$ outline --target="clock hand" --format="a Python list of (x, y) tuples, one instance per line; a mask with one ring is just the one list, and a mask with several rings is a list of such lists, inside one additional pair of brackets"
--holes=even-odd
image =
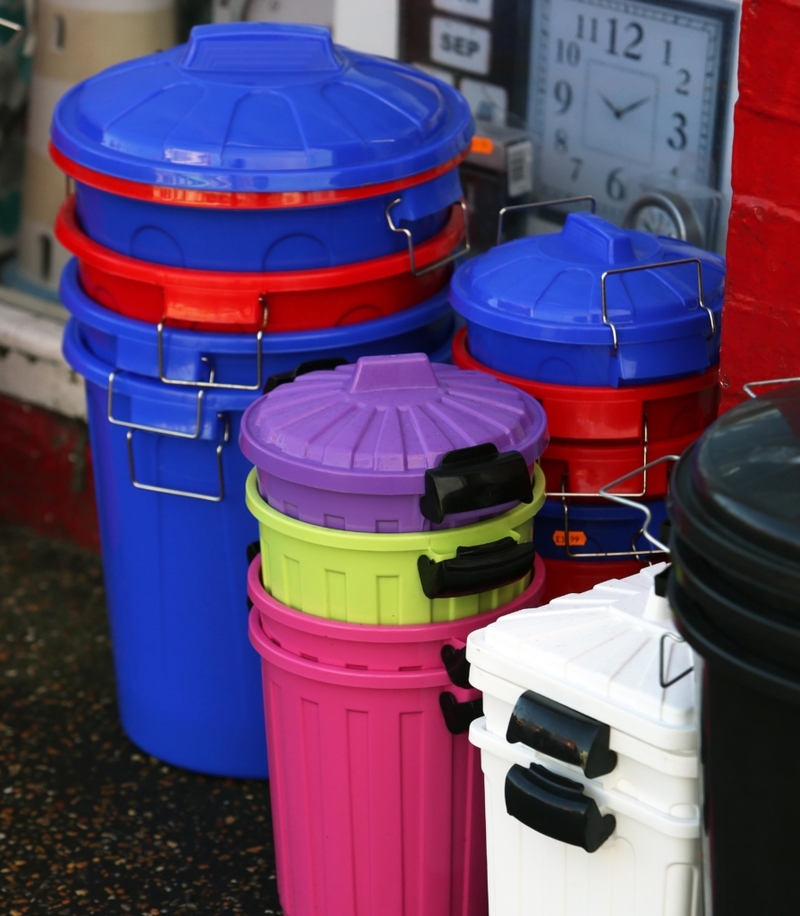
[(650, 97), (646, 97), (635, 102), (620, 110), (618, 116), (620, 118), (624, 115), (631, 111), (632, 111), (650, 101)]
[(620, 109), (617, 109), (615, 105), (604, 95), (601, 93), (599, 93), (601, 98), (611, 111), (616, 119), (620, 119), (623, 113)]

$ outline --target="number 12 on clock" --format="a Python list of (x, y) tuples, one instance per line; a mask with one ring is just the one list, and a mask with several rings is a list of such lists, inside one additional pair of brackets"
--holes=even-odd
[(728, 136), (733, 66), (732, 51), (739, 4), (722, 0), (695, 2), (680, 0), (535, 0), (529, 121), (538, 145), (536, 184), (540, 199), (592, 194), (597, 198), (598, 211), (612, 219), (621, 220), (633, 189), (644, 176), (669, 175), (724, 191), (724, 165)]

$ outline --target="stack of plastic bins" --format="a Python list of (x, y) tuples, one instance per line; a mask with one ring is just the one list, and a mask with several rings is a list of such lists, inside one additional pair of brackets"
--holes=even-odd
[(107, 308), (142, 321), (201, 330), (270, 333), (323, 329), (381, 318), (427, 301), (447, 285), (453, 260), (464, 250), (465, 213), (457, 166), (465, 155), (473, 131), (468, 105), (454, 89), (405, 65), (333, 46), (328, 31), (319, 27), (255, 23), (195, 27), (187, 45), (117, 66), (71, 90), (58, 105), (53, 122), (51, 152), (55, 161), (75, 182), (75, 198), (66, 202), (59, 219), (58, 238), (77, 255), (83, 289)]
[(418, 913), (428, 916), (480, 916), (486, 912), (483, 804), (477, 755), (469, 749), (466, 730), (480, 711), (480, 697), (469, 685), (463, 644), (469, 631), (514, 609), (538, 605), (545, 584), (542, 563), (533, 561), (532, 518), (544, 499), (544, 479), (535, 462), (548, 441), (545, 414), (533, 398), (482, 374), (430, 363), (422, 353), (403, 356), (362, 358), (353, 366), (309, 373), (277, 388), (247, 410), (242, 422), (241, 449), (257, 465), (248, 481), (247, 502), (261, 525), (261, 557), (250, 570), (251, 638), (262, 659), (279, 889), (283, 910), (296, 916), (332, 916), (343, 912)]
[(648, 504), (655, 518), (664, 519), (669, 466), (666, 462), (646, 471), (640, 469), (657, 459), (680, 454), (716, 417), (719, 403), (718, 360), (724, 260), (679, 241), (618, 228), (593, 214), (570, 213), (561, 232), (506, 243), (458, 268), (451, 284), (451, 303), (467, 322), (454, 341), (454, 362), (460, 367), (484, 370), (538, 398), (547, 411), (552, 439), (542, 461), (548, 499), (537, 527), (536, 547), (548, 567), (547, 599), (584, 589), (611, 578), (631, 575), (657, 556), (640, 535), (644, 516), (638, 509), (603, 503), (600, 488), (627, 476), (611, 492)]
[(796, 762), (800, 748), (800, 734), (797, 727), (800, 696), (800, 481), (797, 470), (800, 451), (800, 384), (769, 392), (724, 414), (683, 457), (675, 469), (670, 496), (672, 570), (667, 593), (681, 631), (702, 659), (701, 748), (705, 840), (706, 912), (727, 916), (759, 911), (785, 916), (796, 911), (800, 880), (795, 864), (799, 850), (796, 826), (800, 812)]
[(490, 916), (623, 916), (695, 916), (702, 911), (698, 746), (692, 652), (677, 634), (664, 593), (664, 563), (625, 579), (601, 584), (582, 594), (564, 596), (533, 612), (520, 610), (470, 634), (467, 643), (471, 682), (482, 691), (485, 717), (472, 722), (469, 739), (479, 750), (485, 779)]
[(335, 48), (325, 30), (248, 23), (242, 26), (198, 28), (186, 46), (117, 66), (77, 86), (59, 101), (52, 130), (54, 157), (75, 180), (76, 192), (59, 215), (58, 235), (77, 255), (64, 272), (61, 297), (72, 314), (63, 345), (70, 364), (85, 377), (121, 717), (128, 735), (147, 752), (184, 767), (226, 776), (267, 776), (259, 666), (239, 617), (245, 604), (246, 551), (258, 529), (242, 498), (249, 466), (235, 446), (243, 411), (274, 377), (303, 371), (320, 360), (353, 361), (361, 355), (448, 349), (454, 319), (444, 289), (464, 232), (457, 165), (472, 133), (469, 111), (458, 93), (401, 65)]

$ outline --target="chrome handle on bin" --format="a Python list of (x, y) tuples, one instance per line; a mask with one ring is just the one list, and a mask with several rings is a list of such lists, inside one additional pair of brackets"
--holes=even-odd
[(121, 420), (114, 417), (113, 412), (114, 384), (118, 373), (115, 369), (109, 374), (108, 383), (107, 412), (107, 420), (113, 425), (119, 425), (131, 430), (139, 430), (179, 438), (194, 440), (199, 438), (202, 430), (202, 411), (204, 391), (200, 389), (197, 393), (197, 404), (195, 428), (194, 432), (188, 433), (161, 427), (154, 427)]
[[(129, 428), (126, 436), (130, 481), (135, 488), (151, 492), (169, 495), (179, 496), (217, 503), (221, 502), (225, 498), (224, 475), (222, 456), (222, 452), (230, 437), (230, 421), (219, 413), (217, 418), (225, 420), (225, 428), (222, 441), (216, 446), (216, 454), (219, 488), (219, 494), (206, 494), (163, 487), (152, 484), (146, 484), (137, 480), (135, 471), (133, 445), (133, 433), (138, 427)], [(147, 431), (169, 435), (174, 435), (176, 433), (155, 429)]]
[(649, 533), (649, 527), (652, 521), (652, 514), (646, 503), (635, 502), (621, 495), (608, 492), (613, 488), (636, 475), (667, 462), (677, 462), (681, 457), (677, 455), (665, 455), (601, 487), (599, 492), (601, 496), (611, 501), (642, 512), (645, 518), (642, 529), (634, 537), (642, 536), (657, 549), (653, 551), (633, 551), (631, 555), (640, 556), (658, 553), (669, 554), (669, 547)]
[(458, 547), (455, 558), (438, 562), (433, 561), (424, 553), (418, 559), (418, 570), (423, 593), (430, 599), (454, 597), (488, 591), (521, 579), (531, 571), (534, 562), (535, 548), (532, 542), (518, 543), (510, 536), (494, 542), (474, 547)]
[[(157, 326), (157, 345), (158, 373), (160, 381), (166, 384), (204, 388), (231, 390), (252, 391), (260, 390), (262, 383), (263, 345), (263, 336), (267, 321), (268, 310), (262, 296), (263, 314), (263, 321), (262, 326), (256, 334), (256, 379), (254, 385), (216, 382), (213, 367), (210, 368), (210, 376), (207, 381), (176, 379), (166, 376), (164, 368), (164, 320), (160, 321)], [(210, 360), (206, 357), (200, 357), (201, 361), (210, 366)]]
[(489, 508), (513, 501), (530, 504), (533, 500), (532, 482), (524, 457), (517, 451), (499, 452), (494, 444), (486, 443), (448, 452), (442, 457), (439, 467), (425, 471), (425, 493), (420, 499), (420, 509), (424, 518), (438, 524), (448, 515)]
[[(634, 472), (624, 479), (642, 473), (642, 486), (640, 492), (628, 492), (620, 495), (637, 498), (647, 495), (648, 475), (648, 470), (651, 466), (648, 462), (649, 432), (647, 416), (643, 417), (643, 444), (642, 464)], [(562, 478), (562, 491), (549, 491), (545, 492), (545, 497), (596, 499), (606, 496), (601, 490), (597, 492), (569, 492), (564, 489), (564, 483)], [(607, 484), (606, 489), (615, 484)]]
[(743, 391), (747, 394), (749, 398), (753, 399), (757, 398), (757, 394), (752, 389), (759, 387), (772, 385), (776, 386), (791, 383), (800, 382), (800, 376), (791, 377), (752, 381), (743, 385)]
[(616, 826), (615, 818), (612, 814), (601, 815), (596, 801), (585, 795), (581, 784), (565, 777), (559, 776), (536, 764), (531, 764), (527, 769), (515, 763), (508, 772), (505, 783), (505, 799), (507, 813), (525, 825), (539, 833), (564, 843), (580, 847), (591, 853), (596, 852), (612, 834)]
[(511, 743), (519, 742), (538, 752), (581, 768), (590, 780), (614, 771), (617, 763), (617, 754), (609, 748), (610, 726), (532, 691), (526, 691), (517, 701), (510, 718), (505, 739)]
[(582, 202), (591, 202), (591, 213), (596, 213), (596, 200), (594, 196), (589, 195), (558, 199), (540, 202), (525, 203), (503, 207), (499, 212), (498, 217), (498, 228), (496, 244), (500, 245), (502, 241), (504, 217), (508, 213)]
[(713, 312), (703, 301), (702, 262), (697, 258), (685, 258), (651, 264), (637, 265), (605, 270), (601, 276), (601, 315), (603, 323), (611, 329), (613, 341), (612, 355), (615, 355), (618, 349), (618, 334), (616, 326), (608, 316), (606, 281), (609, 276), (637, 272), (645, 270), (654, 270), (690, 264), (695, 264), (697, 269), (698, 299), (698, 306), (708, 314), (710, 325), (710, 331), (706, 339), (713, 337), (716, 331), (716, 322)]
[(404, 234), (407, 239), (411, 270), (414, 277), (419, 277), (448, 264), (456, 260), (470, 251), (468, 210), (466, 201), (462, 199), (458, 201), (463, 213), (465, 240), (463, 246), (450, 254), (421, 269), (417, 269), (414, 248), (414, 244), (411, 231), (406, 228), (397, 226), (393, 223), (391, 212), (394, 207), (401, 203), (402, 198), (398, 198), (387, 205), (385, 214), (388, 225), (392, 232)]

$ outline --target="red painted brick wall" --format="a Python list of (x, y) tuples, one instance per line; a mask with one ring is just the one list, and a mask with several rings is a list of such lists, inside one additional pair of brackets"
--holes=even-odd
[(727, 244), (728, 270), (722, 332), (721, 376), (723, 388), (723, 411), (746, 399), (741, 386), (751, 380), (800, 375), (800, 161), (800, 0), (743, 0), (739, 66), (739, 100), (736, 107), (732, 168), (733, 197)]
[(27, 527), (37, 532), (93, 550), (100, 550), (91, 461), (86, 424), (0, 395), (0, 521)]

